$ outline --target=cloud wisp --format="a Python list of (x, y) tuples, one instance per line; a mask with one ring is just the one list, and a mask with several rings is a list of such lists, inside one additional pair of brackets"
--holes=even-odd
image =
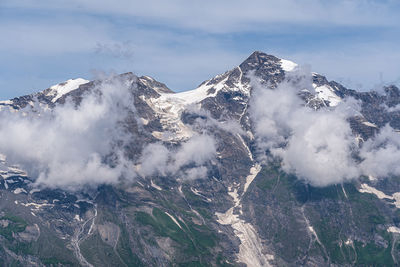
[(170, 175), (177, 175), (179, 179), (192, 180), (201, 178), (205, 178), (207, 173), (206, 163), (215, 158), (216, 154), (216, 142), (212, 136), (205, 134), (200, 134), (194, 136), (182, 144), (177, 148), (173, 148), (169, 149), (161, 143), (155, 143), (147, 145), (144, 149), (141, 157), (139, 161), (140, 163), (139, 173), (145, 177), (155, 175), (159, 175), (163, 176)]
[(86, 13), (96, 15), (111, 15), (125, 17), (135, 17), (154, 25), (160, 25), (167, 24), (173, 27), (185, 29), (199, 30), (212, 33), (218, 33), (235, 32), (247, 30), (253, 30), (258, 27), (266, 26), (272, 23), (282, 23), (312, 25), (316, 23), (325, 24), (352, 26), (367, 26), (371, 25), (398, 26), (397, 14), (394, 10), (399, 5), (394, 1), (387, 1), (367, 0), (351, 1), (341, 0), (333, 2), (324, 0), (283, 0), (279, 1), (265, 0), (256, 0), (246, 4), (240, 1), (229, 1), (225, 0), (216, 2), (208, 0), (189, 2), (178, 0), (166, 2), (158, 0), (149, 2), (121, 0), (111, 3), (107, 1), (95, 1), (91, 0), (83, 1), (76, 0), (70, 1), (58, 1), (55, 5), (54, 1), (43, 1), (39, 2), (27, 0), (17, 2), (4, 0), (2, 6), (10, 8), (42, 9), (54, 12), (60, 11), (76, 13)]

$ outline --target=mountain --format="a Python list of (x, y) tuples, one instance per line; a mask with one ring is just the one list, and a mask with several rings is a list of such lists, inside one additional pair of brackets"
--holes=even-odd
[[(175, 93), (165, 85), (147, 76), (138, 77), (130, 73), (89, 81), (82, 79), (69, 80), (37, 93), (0, 102), (1, 117), (16, 116), (21, 123), (47, 120), (47, 113), (54, 121), (62, 117), (67, 123), (96, 112), (96, 107), (109, 103), (115, 104), (97, 119), (95, 130), (113, 128), (98, 140), (91, 135), (78, 144), (94, 143), (94, 150), (102, 156), (100, 167), (108, 166), (106, 171), (118, 169), (121, 158), (127, 167), (112, 181), (96, 182), (98, 172), (80, 173), (86, 180), (71, 187), (68, 179), (51, 180), (53, 161), (41, 161), (43, 155), (37, 156), (40, 146), (28, 147), (19, 154), (14, 154), (13, 146), (0, 145), (0, 149), (7, 148), (0, 160), (0, 262), (2, 266), (292, 266), (397, 266), (400, 255), (400, 180), (395, 168), (382, 178), (357, 172), (355, 177), (348, 177), (321, 185), (310, 179), (298, 167), (294, 172), (286, 168), (284, 149), (292, 144), (292, 130), (315, 125), (318, 129), (333, 126), (337, 118), (349, 125), (352, 148), (348, 161), (355, 166), (379, 173), (367, 160), (365, 149), (370, 148), (377, 163), (380, 148), (392, 147), (395, 160), (396, 146), (387, 138), (378, 144), (374, 143), (388, 127), (397, 132), (400, 128), (400, 90), (395, 86), (386, 86), (382, 92), (357, 92), (316, 73), (306, 73), (296, 63), (259, 52), (255, 52), (237, 67), (202, 83), (194, 90)], [(62, 149), (61, 154), (69, 154), (69, 145), (62, 146), (62, 136), (75, 135), (62, 126), (44, 141), (52, 144), (45, 152), (52, 160), (52, 149)], [(323, 142), (317, 146), (315, 154), (330, 155), (331, 147)], [(325, 158), (316, 157), (299, 167), (323, 166)], [(124, 87), (130, 96), (106, 92)], [(349, 113), (348, 101), (357, 101), (359, 108)], [(50, 173), (46, 179), (25, 167)], [(113, 117), (112, 111), (119, 114), (111, 128), (107, 118)], [(3, 129), (18, 119), (0, 121)], [(108, 141), (110, 151), (96, 150)], [(340, 175), (340, 169), (346, 168), (339, 163), (338, 168), (329, 171)], [(29, 155), (18, 163), (18, 155)], [(59, 156), (68, 163), (75, 160)], [(311, 128), (306, 128), (304, 136), (308, 136)], [(279, 110), (289, 110), (284, 117)], [(267, 126), (261, 124), (266, 115)], [(326, 124), (317, 123), (320, 117)], [(285, 95), (295, 90), (294, 96)], [(390, 156), (381, 162), (390, 162)], [(85, 120), (82, 125), (91, 127)], [(36, 156), (38, 161), (28, 161)]]

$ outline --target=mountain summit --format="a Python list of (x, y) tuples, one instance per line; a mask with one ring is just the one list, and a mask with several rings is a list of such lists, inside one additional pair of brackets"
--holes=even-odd
[(396, 86), (388, 86), (381, 92), (357, 92), (316, 73), (309, 73), (296, 63), (257, 51), (233, 69), (205, 81), (191, 91), (175, 93), (164, 84), (148, 76), (137, 77), (133, 72), (94, 80), (72, 79), (37, 93), (0, 102), (0, 261), (1, 265), (44, 266), (327, 266), (393, 266), (399, 264), (400, 206), (399, 198), (400, 190), (399, 170), (400, 92)]

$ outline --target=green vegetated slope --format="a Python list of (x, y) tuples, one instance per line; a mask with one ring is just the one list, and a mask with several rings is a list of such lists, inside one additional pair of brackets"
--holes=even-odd
[[(0, 218), (1, 266), (25, 266), (28, 262), (50, 266), (78, 266), (82, 264), (76, 256), (76, 252), (71, 245), (71, 238), (80, 229), (79, 244), (80, 252), (85, 261), (96, 266), (236, 266), (240, 242), (231, 226), (218, 224), (215, 212), (225, 211), (233, 205), (224, 185), (216, 179), (205, 179), (195, 186), (205, 191), (206, 186), (212, 186), (218, 194), (211, 200), (194, 191), (192, 182), (162, 184), (162, 180), (154, 180), (163, 187), (161, 191), (152, 187), (133, 186), (129, 188), (106, 186), (100, 188), (95, 199), (95, 207), (83, 209), (90, 215), (82, 215), (80, 221), (65, 217), (66, 223), (77, 224), (70, 229), (54, 226), (19, 208), (3, 207)], [(274, 263), (279, 266), (325, 266), (329, 265), (378, 266), (395, 266), (400, 255), (400, 245), (395, 235), (387, 231), (388, 227), (400, 223), (400, 212), (389, 202), (385, 202), (370, 194), (357, 191), (358, 182), (348, 183), (321, 188), (309, 186), (294, 176), (283, 173), (278, 163), (263, 167), (248, 189), (242, 200), (243, 212), (240, 217), (255, 227), (265, 247), (275, 255)], [(60, 231), (70, 234), (68, 238), (61, 238)], [(94, 221), (90, 219), (95, 209), (96, 213)]]
[(380, 266), (391, 266), (398, 264), (396, 260), (400, 252), (398, 239), (387, 231), (388, 226), (398, 222), (400, 213), (393, 205), (388, 205), (384, 203), (374, 195), (360, 192), (356, 189), (357, 183), (348, 183), (319, 188), (306, 185), (295, 177), (282, 172), (277, 164), (262, 169), (246, 196), (245, 215), (253, 217), (252, 221), (258, 226), (261, 235), (283, 261), (289, 264), (309, 264), (313, 262), (341, 265)]

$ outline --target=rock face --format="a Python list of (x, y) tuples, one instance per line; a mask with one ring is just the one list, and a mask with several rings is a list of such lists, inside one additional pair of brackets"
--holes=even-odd
[[(291, 74), (298, 67), (295, 63), (256, 51), (235, 68), (204, 82), (194, 90), (175, 94), (163, 84), (147, 76), (138, 77), (131, 73), (108, 78), (118, 80), (129, 87), (133, 103), (123, 123), (125, 131), (132, 136), (123, 148), (127, 158), (133, 161), (141, 157), (145, 144), (160, 143), (171, 149), (177, 147), (196, 134), (206, 132), (215, 136), (217, 157), (204, 165), (207, 178), (186, 180), (180, 175), (192, 166), (182, 166), (183, 172), (136, 177), (134, 181), (70, 191), (32, 187), (35, 178), (14, 166), (9, 165), (3, 156), (0, 160), (0, 266), (119, 266), (344, 266), (356, 265), (369, 266), (387, 266), (399, 264), (400, 206), (400, 180), (396, 177), (380, 180), (362, 178), (356, 181), (320, 188), (314, 187), (283, 171), (278, 160), (262, 164), (257, 161), (254, 128), (249, 109), (253, 86), (249, 77), (254, 77), (272, 90), (284, 81), (295, 82)], [(387, 86), (383, 93), (371, 92), (356, 92), (315, 73), (308, 82), (314, 90), (299, 88), (298, 94), (311, 109), (333, 108), (349, 96), (361, 102), (361, 112), (348, 120), (354, 134), (363, 142), (372, 137), (387, 124), (400, 130), (400, 90), (394, 86)], [(22, 113), (28, 106), (34, 110), (49, 109), (69, 103), (79, 106), (88, 93), (95, 91), (103, 81), (76, 79), (57, 85), (38, 93), (0, 102), (0, 109)]]

